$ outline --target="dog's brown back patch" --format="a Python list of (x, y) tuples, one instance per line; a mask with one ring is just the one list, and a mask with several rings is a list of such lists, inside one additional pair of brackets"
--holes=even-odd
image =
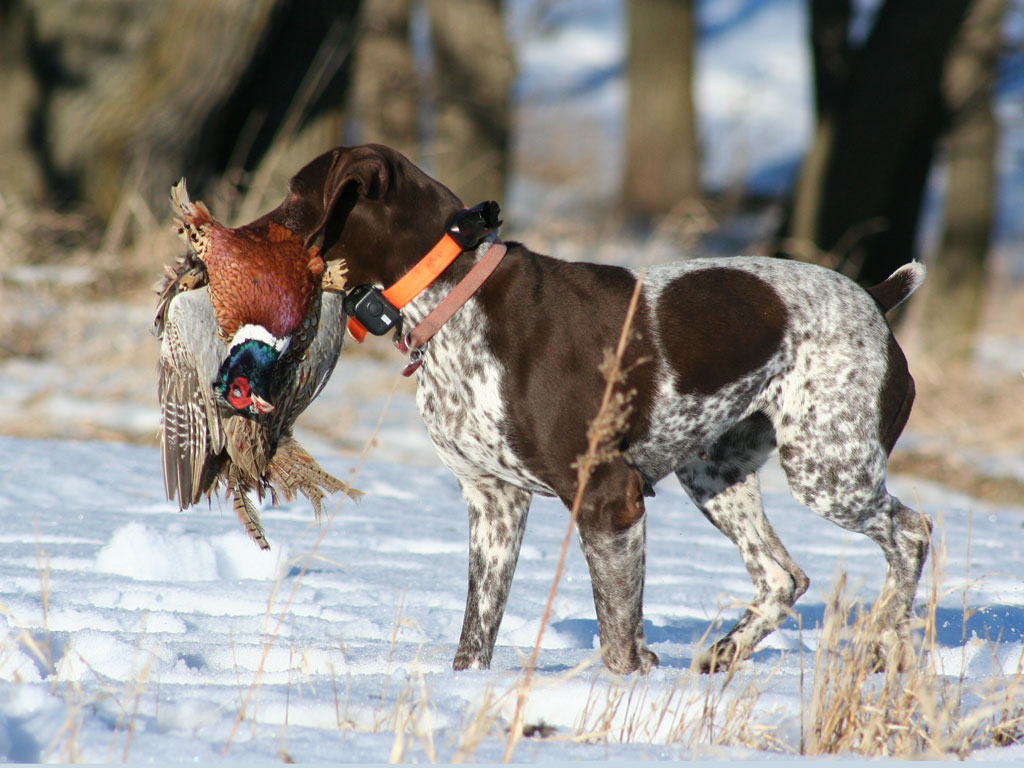
[(680, 393), (708, 395), (756, 370), (765, 364), (778, 349), (783, 338), (788, 319), (786, 308), (772, 286), (758, 277), (742, 270), (725, 268), (710, 268), (684, 274), (667, 286), (660, 295), (656, 314), (661, 319), (660, 334), (666, 357), (677, 376), (676, 386)]

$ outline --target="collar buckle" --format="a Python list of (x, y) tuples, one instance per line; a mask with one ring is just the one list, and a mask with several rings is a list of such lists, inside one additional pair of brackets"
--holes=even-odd
[(423, 357), (424, 353), (423, 347), (415, 347), (409, 351), (410, 357), (410, 361), (403, 369), (401, 375), (404, 377), (409, 377), (422, 365), (424, 361)]

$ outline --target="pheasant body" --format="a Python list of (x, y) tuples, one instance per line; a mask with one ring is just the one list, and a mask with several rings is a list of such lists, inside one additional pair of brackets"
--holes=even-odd
[[(202, 203), (189, 201), (182, 182), (171, 196), (182, 218), (180, 229), (194, 250), (166, 269), (154, 326), (161, 342), (159, 387), (162, 461), (166, 495), (184, 510), (223, 486), (247, 532), (262, 549), (270, 548), (250, 494), (291, 501), (299, 492), (308, 498), (318, 518), (326, 495), (343, 489), (353, 499), (362, 494), (324, 471), (292, 436), (293, 423), (323, 388), (335, 366), (341, 350), (345, 317), (342, 295), (344, 270), (338, 262), (327, 271), (318, 253), (303, 249), (300, 239), (280, 225), (257, 223), (233, 229), (220, 226)], [(245, 403), (250, 394), (258, 409), (239, 407), (233, 396)]]

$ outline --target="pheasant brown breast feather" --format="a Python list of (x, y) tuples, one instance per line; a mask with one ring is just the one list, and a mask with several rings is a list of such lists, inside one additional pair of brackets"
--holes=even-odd
[(227, 339), (231, 339), (240, 327), (247, 324), (263, 326), (278, 339), (288, 336), (302, 326), (319, 294), (325, 265), (317, 246), (305, 249), (301, 238), (276, 222), (260, 220), (237, 228), (224, 227), (216, 221), (202, 202), (191, 202), (183, 178), (172, 190), (172, 203), (179, 215), (178, 231), (189, 243), (205, 266), (209, 277), (210, 297), (221, 333)]

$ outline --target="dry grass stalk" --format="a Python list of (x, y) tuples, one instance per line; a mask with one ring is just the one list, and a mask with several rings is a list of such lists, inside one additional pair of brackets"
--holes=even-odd
[[(37, 571), (40, 583), (40, 595), (42, 615), (42, 623), (44, 635), (44, 643), (41, 650), (45, 653), (44, 659), (49, 669), (54, 669), (54, 660), (52, 654), (52, 648), (49, 625), (49, 589), (50, 567), (49, 557), (42, 550), (39, 537), (38, 522), (33, 524), (34, 530)], [(34, 642), (33, 647), (37, 647)]]
[[(60, 761), (66, 763), (78, 762), (80, 758), (78, 746), (78, 738), (84, 718), (84, 693), (78, 681), (70, 680), (65, 683), (66, 718), (53, 737), (44, 752), (48, 760), (60, 746)], [(19, 639), (45, 664), (48, 671), (52, 673), (56, 671), (57, 665), (53, 657), (48, 615), (49, 597), (49, 575), (50, 571), (49, 558), (42, 551), (37, 528), (35, 532), (37, 572), (39, 576), (44, 642), (41, 647), (28, 632), (23, 629)], [(51, 686), (51, 693), (56, 693), (58, 685), (58, 677), (54, 674)]]
[(936, 633), (934, 621), (937, 598), (937, 582), (934, 578), (926, 616), (922, 622), (925, 639), (918, 649), (910, 649), (900, 642), (885, 651), (885, 671), (878, 673), (879, 639), (887, 629), (882, 624), (886, 599), (881, 598), (871, 611), (866, 612), (845, 597), (846, 576), (843, 572), (837, 581), (827, 606), (816, 653), (805, 755), (854, 753), (874, 757), (942, 757), (945, 751), (942, 735), (948, 732), (959, 704), (956, 699), (940, 700), (941, 681), (932, 663)]
[(1002, 706), (996, 710), (992, 722), (987, 725), (983, 741), (998, 747), (1007, 746), (1024, 742), (1024, 704), (1020, 703), (1022, 696), (1021, 682), (1024, 677), (1024, 646), (1018, 660), (1015, 674), (1003, 693), (1002, 700)]
[[(335, 709), (337, 726), (339, 730), (345, 728), (349, 729), (353, 728), (353, 724), (349, 718), (349, 708), (351, 700), (351, 673), (346, 669), (345, 693), (344, 710), (342, 711), (339, 706), (337, 687), (336, 674), (333, 663), (329, 663), (332, 679), (332, 685), (334, 693)], [(347, 652), (344, 644), (339, 638), (338, 642), (341, 655), (347, 666)]]
[(502, 706), (506, 698), (513, 693), (511, 689), (499, 697), (495, 695), (492, 689), (488, 686), (485, 690), (481, 702), (468, 722), (460, 729), (458, 744), (451, 763), (460, 764), (472, 759), (483, 740), (491, 735), (500, 733), (499, 719)]
[[(125, 740), (122, 751), (122, 762), (128, 761), (143, 693), (148, 685), (151, 668), (155, 660), (155, 654), (150, 651), (136, 676), (132, 679), (125, 681), (121, 698), (114, 693), (111, 698), (120, 711), (112, 735), (109, 755), (106, 762), (112, 762), (118, 741), (124, 733)], [(143, 654), (143, 642), (146, 636), (145, 619), (144, 615), (136, 644), (136, 654)]]
[(437, 755), (434, 742), (434, 707), (432, 703), (418, 653), (410, 668), (406, 685), (398, 696), (390, 720), (390, 727), (394, 732), (394, 738), (389, 756), (389, 763), (398, 763), (407, 762), (406, 755), (414, 740), (418, 740), (423, 748), (428, 760), (432, 763), (437, 763)]
[[(950, 677), (937, 668), (940, 658), (936, 618), (945, 559), (944, 541), (933, 545), (931, 586), (917, 628), (923, 637), (915, 650), (897, 645), (888, 653), (886, 671), (877, 672), (879, 621), (885, 602), (868, 613), (845, 597), (846, 575), (841, 573), (827, 609), (816, 653), (812, 693), (806, 723), (801, 722), (800, 754), (856, 754), (875, 757), (930, 758), (963, 757), (978, 749), (1021, 743), (1024, 738), (1024, 651), (1019, 656), (1015, 673), (1008, 678), (996, 664), (986, 690), (973, 690), (966, 677), (966, 656), (961, 658), (961, 671)], [(762, 675), (736, 691), (737, 666), (724, 675), (701, 676), (693, 667), (658, 697), (652, 697), (646, 677), (628, 678), (603, 686), (596, 675), (569, 739), (592, 743), (677, 743), (696, 749), (706, 745), (735, 746), (785, 753), (797, 751), (780, 734), (780, 724), (766, 719), (757, 705), (767, 683)], [(962, 611), (964, 624), (972, 616), (965, 594)]]
[(523, 715), (533, 672), (554, 599), (561, 577), (569, 545), (590, 476), (597, 466), (616, 457), (618, 453), (613, 436), (621, 434), (629, 417), (631, 392), (616, 391), (624, 382), (628, 371), (622, 367), (625, 352), (632, 334), (632, 323), (640, 298), (644, 277), (642, 272), (637, 278), (615, 350), (606, 350), (600, 369), (606, 383), (599, 409), (587, 432), (587, 451), (576, 461), (577, 477), (577, 489), (570, 511), (569, 521), (535, 643), (523, 674), (518, 693), (516, 707), (502, 762), (510, 761), (516, 744), (523, 732)]
[[(759, 723), (755, 719), (761, 696), (779, 670), (778, 666), (764, 676), (750, 677), (740, 690), (733, 690), (736, 674), (742, 666), (733, 664), (715, 695), (711, 695), (711, 681), (705, 703), (712, 705), (704, 707), (705, 717), (701, 719), (685, 741), (692, 748), (704, 743), (720, 746), (740, 746), (752, 749), (766, 749), (773, 745), (777, 749), (782, 742), (774, 736), (777, 726), (773, 723)], [(694, 676), (700, 673), (692, 667), (689, 675)], [(683, 740), (685, 732), (679, 737)]]
[(386, 701), (391, 678), (393, 673), (394, 653), (399, 633), (403, 627), (415, 627), (414, 621), (404, 618), (405, 600), (407, 596), (403, 593), (399, 601), (395, 606), (392, 625), (392, 632), (389, 645), (387, 661), (385, 669), (383, 689), (380, 698), (382, 702)]
[[(127, 764), (130, 753), (143, 692), (148, 682), (150, 672), (155, 656), (151, 653), (138, 676), (129, 687), (130, 695), (132, 700), (131, 711), (125, 730), (125, 740), (122, 753), (122, 762)], [(115, 731), (115, 737), (122, 724), (119, 720), (118, 727)]]
[[(962, 611), (963, 626), (961, 670), (952, 678), (939, 669), (940, 651), (936, 621), (939, 588), (945, 560), (944, 541), (933, 546), (931, 590), (917, 627), (923, 635), (917, 648), (898, 647), (886, 656), (885, 670), (877, 675), (877, 639), (883, 630), (878, 624), (885, 605), (878, 605), (867, 613), (845, 598), (845, 573), (840, 577), (828, 605), (815, 658), (815, 673), (804, 754), (856, 754), (874, 757), (931, 758), (964, 757), (977, 749), (1013, 743), (1024, 733), (1024, 706), (1020, 701), (1023, 653), (1016, 674), (1007, 682), (1001, 670), (995, 670), (987, 691), (975, 692), (966, 679), (966, 624), (971, 615), (965, 593)], [(900, 670), (897, 660), (905, 662)]]
[(340, 704), (338, 693), (336, 670), (332, 661), (328, 661), (328, 667), (330, 671), (335, 713), (336, 725), (338, 730), (342, 730), (342, 720)]
[[(42, 609), (42, 615), (41, 619), (44, 639), (41, 645), (27, 629), (21, 628), (16, 639), (16, 643), (24, 647), (49, 673), (55, 669), (48, 621), (49, 585), (49, 562), (48, 557), (44, 558), (38, 539), (38, 530), (36, 530), (36, 552), (37, 570), (40, 582), (40, 590)], [(0, 614), (6, 618), (10, 626), (15, 627), (21, 624), (13, 615), (6, 605), (0, 603)], [(56, 680), (52, 687), (56, 689)]]
[(992, 724), (992, 731), (991, 742), (997, 746), (1006, 746), (1024, 741), (1024, 704), (1018, 703), (1022, 696), (1021, 682), (1024, 678), (1024, 644), (1018, 657), (1015, 674), (1005, 690), (997, 721)]
[(694, 663), (665, 691), (653, 697), (647, 677), (633, 676), (599, 688), (595, 677), (586, 702), (577, 718), (573, 740), (594, 743), (626, 743), (681, 744), (693, 749), (708, 745), (783, 750), (781, 741), (773, 736), (777, 725), (760, 723), (755, 720), (755, 712), (767, 683), (778, 671), (749, 680), (741, 690), (733, 691), (736, 672), (726, 673), (723, 679), (701, 674)]
[(85, 714), (84, 709), (84, 693), (77, 681), (67, 681), (65, 687), (66, 719), (54, 735), (46, 751), (47, 759), (53, 754), (60, 743), (60, 762), (69, 763), (81, 762), (81, 756), (78, 746), (78, 740)]

